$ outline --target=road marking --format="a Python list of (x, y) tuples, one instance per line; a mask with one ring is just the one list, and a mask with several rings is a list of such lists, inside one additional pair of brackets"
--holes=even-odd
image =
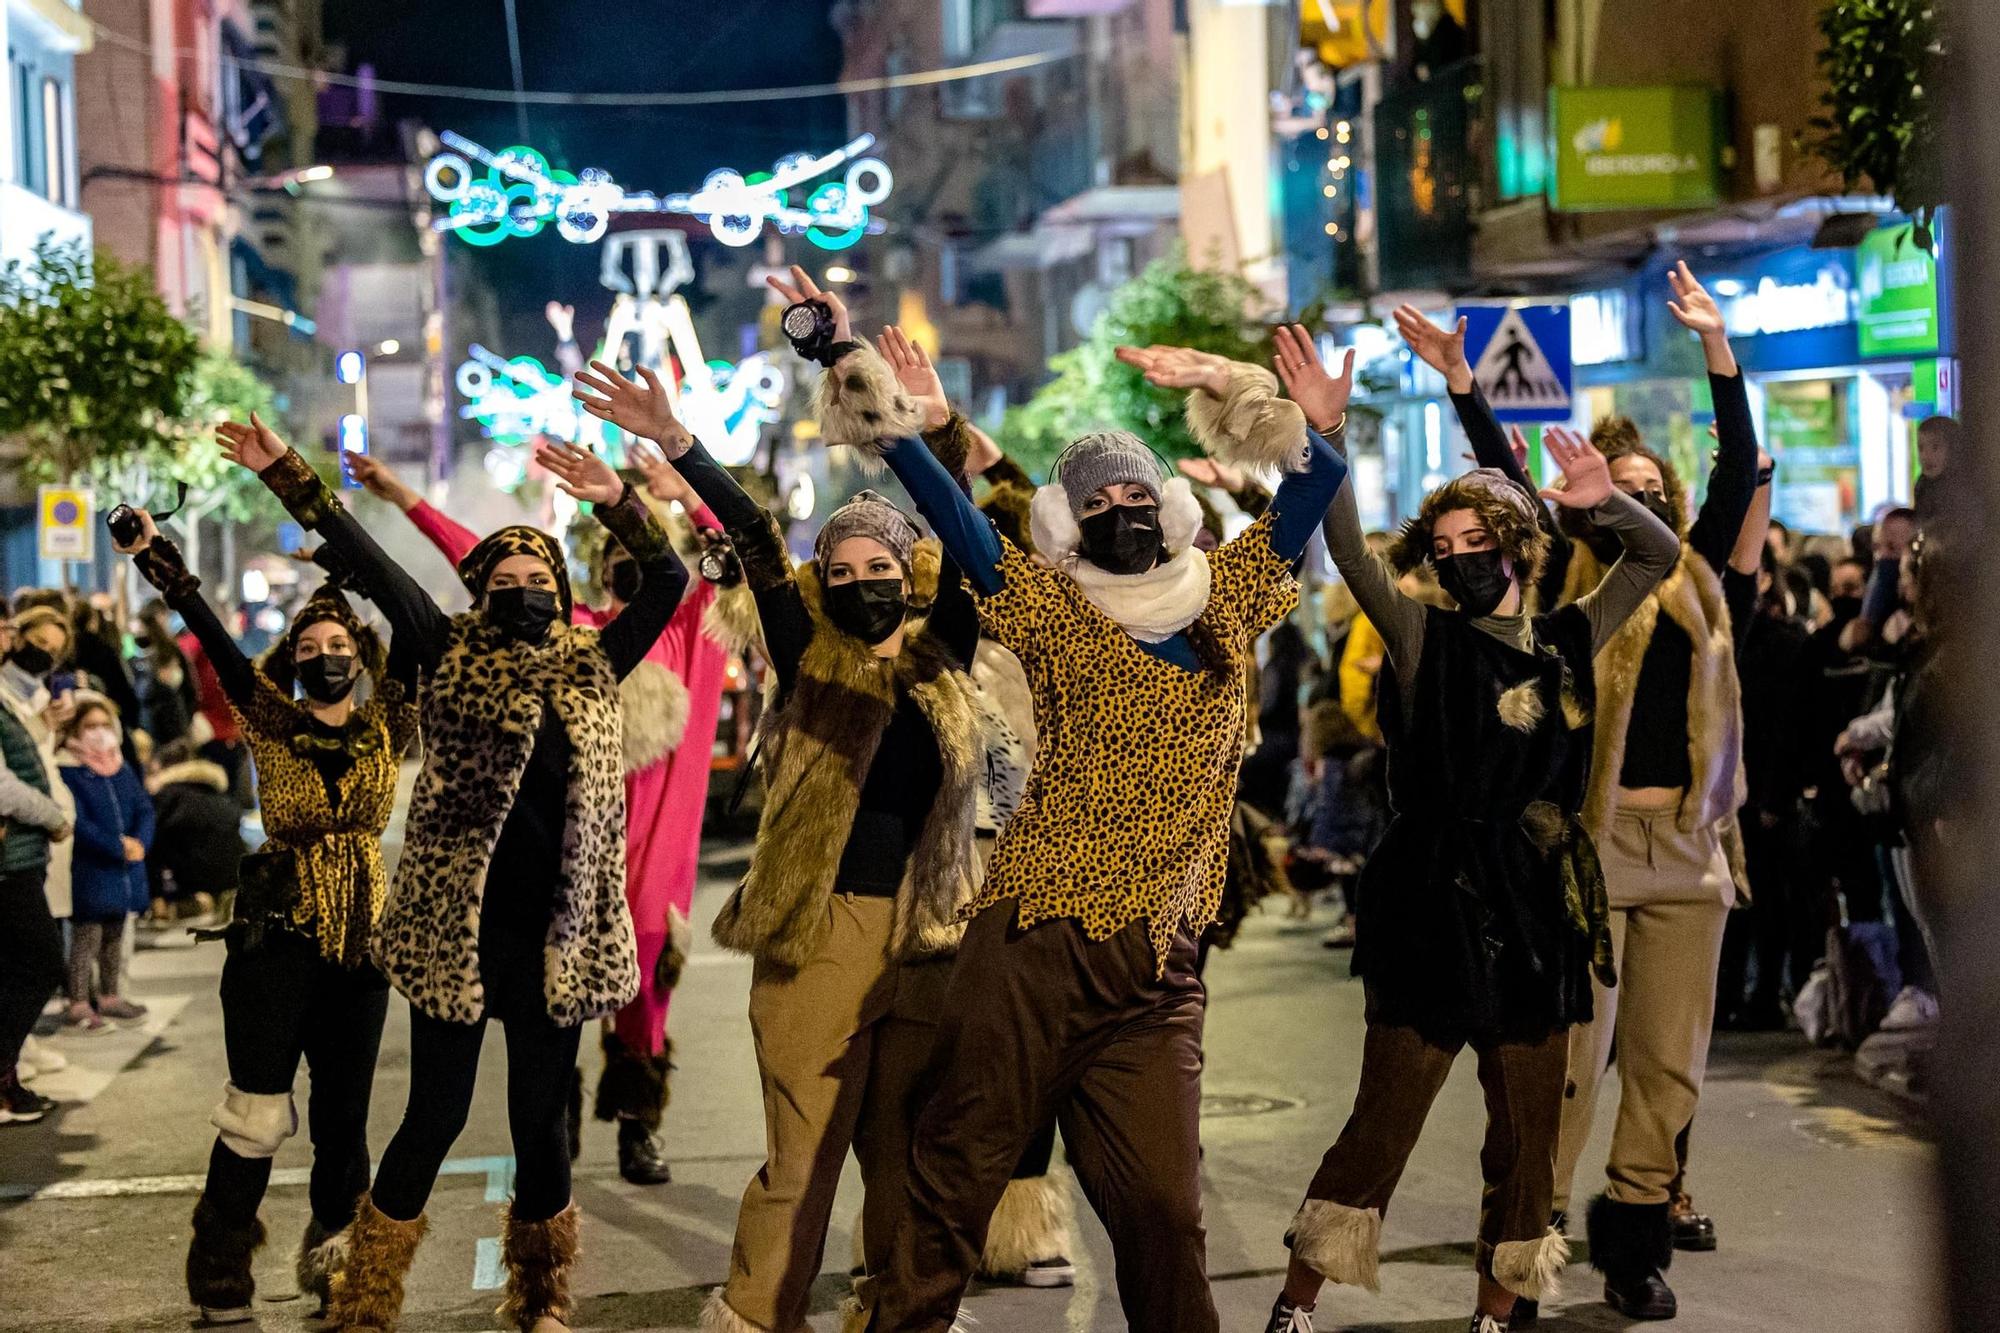
[(174, 996), (151, 1001), (146, 1019), (135, 1025), (113, 1024), (109, 1030), (90, 1034), (65, 1033), (58, 1038), (46, 1039), (46, 1045), (69, 1059), (67, 1068), (37, 1077), (34, 1090), (62, 1104), (88, 1104), (120, 1074), (149, 1049), (188, 1005), (190, 996)]
[(501, 1245), (499, 1238), (483, 1237), (476, 1241), (475, 1264), (471, 1286), (476, 1291), (500, 1289), (504, 1280)]
[[(207, 1183), (204, 1173), (100, 1179), (68, 1180), (39, 1185), (0, 1183), (0, 1202), (24, 1202), (131, 1197), (149, 1195), (198, 1194)], [(495, 1181), (512, 1182), (513, 1162), (512, 1156), (486, 1156), (447, 1160), (440, 1169), (439, 1176), (486, 1175), (486, 1195), (489, 1201), (504, 1197), (505, 1183), (500, 1186), (503, 1192), (495, 1196)], [(310, 1167), (275, 1168), (270, 1179), (272, 1185), (303, 1185), (309, 1183)]]

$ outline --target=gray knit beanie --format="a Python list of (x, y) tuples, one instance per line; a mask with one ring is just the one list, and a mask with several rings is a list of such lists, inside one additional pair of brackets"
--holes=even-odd
[(913, 550), (918, 538), (916, 526), (902, 511), (872, 490), (864, 490), (856, 495), (829, 517), (817, 536), (814, 549), (815, 562), (823, 567), (828, 557), (841, 541), (858, 536), (871, 538), (889, 549), (906, 572), (910, 570)]
[(1091, 496), (1105, 487), (1130, 483), (1144, 487), (1157, 505), (1165, 478), (1158, 457), (1136, 436), (1120, 429), (1087, 433), (1068, 447), (1059, 460), (1055, 479), (1065, 490), (1073, 516), (1080, 518)]

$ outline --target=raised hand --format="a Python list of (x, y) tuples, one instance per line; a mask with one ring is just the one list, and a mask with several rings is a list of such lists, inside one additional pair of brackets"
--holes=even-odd
[[(1398, 331), (1419, 359), (1451, 380), (1454, 371), (1463, 368), (1463, 379), (1470, 381), (1471, 373), (1465, 354), (1466, 319), (1461, 317), (1449, 331), (1431, 321), (1414, 305), (1404, 304), (1394, 310), (1393, 315)], [(1469, 383), (1466, 390), (1454, 386), (1455, 393), (1469, 390)]]
[(407, 513), (421, 498), (416, 491), (401, 480), (388, 466), (369, 454), (349, 453), (344, 459), (349, 475), (371, 495), (395, 505)]
[(1530, 450), (1524, 434), (1519, 425), (1512, 425), (1509, 429), (1509, 446), (1518, 466), (1524, 474), (1527, 472)]
[(1320, 358), (1315, 342), (1303, 325), (1279, 326), (1276, 332), (1276, 370), (1288, 394), (1303, 410), (1310, 425), (1321, 433), (1333, 430), (1344, 416), (1351, 393), (1355, 353), (1352, 347), (1345, 352), (1341, 373), (1337, 377), (1329, 373)]
[(610, 465), (594, 454), (570, 444), (556, 443), (538, 448), (535, 455), (537, 462), (555, 476), (561, 489), (577, 500), (606, 505), (616, 503), (623, 494), (624, 484)]
[(1229, 492), (1240, 490), (1246, 482), (1245, 474), (1240, 470), (1209, 457), (1176, 459), (1176, 468), (1190, 480), (1197, 484)]
[(1726, 325), (1718, 304), (1692, 273), (1686, 261), (1682, 259), (1666, 274), (1675, 297), (1668, 302), (1669, 310), (1681, 324), (1705, 338), (1724, 335)]
[(139, 537), (130, 545), (114, 543), (114, 548), (120, 555), (135, 555), (147, 549), (158, 535), (156, 523), (149, 511), (135, 508), (134, 513), (140, 519), (141, 529)]
[(1140, 370), (1148, 382), (1158, 387), (1182, 389), (1203, 389), (1220, 398), (1227, 390), (1230, 363), (1226, 358), (1191, 348), (1155, 344), (1145, 348), (1120, 346), (1115, 349), (1117, 359)]
[(1543, 444), (1562, 469), (1564, 476), (1562, 485), (1541, 489), (1540, 496), (1567, 508), (1592, 509), (1607, 500), (1613, 490), (1606, 457), (1587, 437), (1573, 430), (1553, 426), (1544, 431)]
[(927, 353), (897, 326), (891, 325), (876, 339), (876, 346), (906, 392), (925, 407), (926, 428), (933, 429), (944, 425), (950, 420), (951, 408), (940, 379)]
[(630, 435), (658, 442), (669, 461), (684, 456), (694, 439), (673, 413), (670, 393), (650, 368), (640, 365), (637, 379), (626, 376), (607, 363), (594, 360), (574, 377), (572, 393), (579, 406), (594, 416), (612, 422)]
[(790, 281), (773, 275), (766, 278), (767, 284), (790, 304), (811, 300), (824, 304), (833, 316), (835, 323), (834, 339), (838, 342), (850, 341), (853, 337), (851, 318), (845, 305), (836, 293), (821, 289), (803, 267), (794, 264), (790, 269)]
[(986, 432), (968, 423), (972, 443), (967, 453), (966, 469), (969, 476), (980, 476), (1004, 459), (1004, 453), (995, 440)]
[(635, 439), (626, 450), (627, 460), (642, 473), (648, 494), (662, 503), (679, 502), (686, 509), (693, 509), (699, 504), (690, 487), (657, 446), (647, 441)]
[(289, 447), (253, 411), (249, 423), (223, 422), (216, 429), (224, 455), (231, 461), (260, 474), (289, 452)]
[(545, 316), (558, 338), (559, 342), (566, 343), (574, 340), (574, 306), (551, 300), (545, 306)]

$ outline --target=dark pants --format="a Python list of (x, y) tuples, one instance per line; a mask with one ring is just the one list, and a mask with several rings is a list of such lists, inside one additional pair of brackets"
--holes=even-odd
[[(410, 1220), (422, 1213), (445, 1157), (465, 1125), (471, 1106), (487, 1019), (466, 1025), (439, 1020), (411, 1009), (410, 1095), (402, 1123), (382, 1156), (372, 1195), (375, 1206), (390, 1219)], [(582, 1025), (558, 1026), (547, 1018), (524, 1016), (502, 1020), (507, 1050), (508, 1112), (516, 1165), (513, 1217), (520, 1222), (544, 1221), (562, 1211), (572, 1198), (567, 1113)]]
[[(346, 1226), (368, 1181), (367, 1119), (388, 994), (388, 981), (372, 966), (349, 968), (322, 958), (314, 941), (288, 931), (269, 931), (257, 948), (244, 948), (239, 933), (231, 931), (220, 986), (229, 1081), (242, 1092), (262, 1096), (290, 1095), (302, 1058), (311, 1078), (306, 1119), (313, 1152), (309, 1194), (314, 1218), (331, 1232)], [(272, 1158), (240, 1156), (219, 1138), (212, 1147), (205, 1197), (227, 1220), (246, 1227), (255, 1216), (271, 1176)]]
[(0, 1081), (11, 1076), (21, 1048), (51, 994), (63, 984), (66, 972), (65, 955), (60, 931), (50, 914), (45, 895), (46, 866), (0, 875), (0, 956), (5, 958), (0, 964)]
[[(1747, 808), (1742, 812), (1741, 828), (1751, 893), (1747, 906), (1732, 913), (1727, 924), (1718, 976), (1718, 1015), (1723, 1019), (1777, 1027), (1782, 1021), (1781, 999), (1798, 991), (1823, 950), (1828, 922), (1823, 911), (1814, 910), (1821, 895), (1801, 892), (1802, 876), (1796, 873), (1798, 827), (1791, 818), (1782, 818), (1776, 827), (1766, 828), (1757, 812)], [(1787, 963), (1793, 969), (1787, 984)]]
[[(1478, 1271), (1490, 1278), (1493, 1251), (1501, 1243), (1538, 1241), (1547, 1230), (1553, 1199), (1556, 1155), (1568, 1061), (1568, 1029), (1562, 1029), (1537, 1042), (1476, 1046), (1478, 1077), (1485, 1095), (1487, 1123), (1480, 1159), (1483, 1183), (1476, 1252)], [(1431, 1108), (1460, 1049), (1434, 1044), (1409, 1027), (1370, 1022), (1366, 1027), (1360, 1081), (1352, 1111), (1335, 1144), (1327, 1151), (1307, 1190), (1307, 1197), (1384, 1215)]]
[(1130, 1327), (1153, 1333), (1214, 1333), (1219, 1324), (1208, 1286), (1200, 1191), (1198, 1125), (1204, 992), (1193, 971), (1194, 943), (1184, 935), (1172, 948), (1160, 977), (1143, 920), (1102, 942), (1091, 942), (1074, 919), (1051, 920), (1024, 931), (1014, 926), (1014, 902), (989, 907), (971, 922), (958, 954), (937, 1043), (943, 1079), (918, 1121), (910, 1168), (909, 1213), (899, 1225), (888, 1266), (865, 1295), (876, 1333), (948, 1329), (982, 1253), (990, 1217), (1031, 1140), (1053, 1118), (1060, 1124), (1072, 1170), (1111, 1237), (1121, 1304)]

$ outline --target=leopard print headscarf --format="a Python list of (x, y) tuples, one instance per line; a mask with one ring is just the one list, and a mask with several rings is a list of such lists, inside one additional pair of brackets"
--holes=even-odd
[(573, 610), (573, 593), (565, 573), (566, 563), (561, 546), (555, 538), (531, 526), (513, 525), (499, 529), (478, 542), (458, 564), (456, 572), (476, 602), (483, 597), (487, 582), (494, 568), (504, 560), (517, 555), (528, 555), (544, 562), (555, 576), (560, 619), (567, 622)]

